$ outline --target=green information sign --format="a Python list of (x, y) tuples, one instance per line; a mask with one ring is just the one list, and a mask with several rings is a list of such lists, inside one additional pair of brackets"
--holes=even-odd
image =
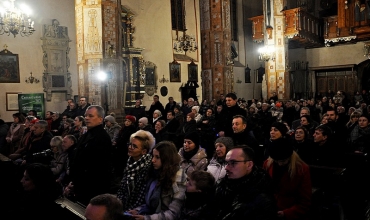
[(44, 119), (45, 113), (44, 94), (45, 93), (34, 93), (30, 94), (18, 94), (18, 98), (19, 112), (27, 114), (30, 110), (34, 110), (37, 112), (37, 116), (41, 119)]

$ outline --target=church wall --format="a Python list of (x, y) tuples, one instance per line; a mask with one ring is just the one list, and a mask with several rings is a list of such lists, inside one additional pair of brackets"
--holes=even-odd
[[(69, 72), (71, 73), (72, 87), (72, 95), (77, 95), (78, 91), (77, 86), (77, 78), (76, 49), (75, 42), (76, 37), (74, 15), (74, 0), (63, 0), (63, 4), (58, 0), (22, 0), (23, 3), (29, 6), (32, 10), (32, 18), (35, 23), (35, 27), (36, 31), (30, 37), (22, 37), (17, 34), (15, 38), (12, 36), (0, 35), (0, 51), (4, 49), (5, 43), (8, 47), (8, 50), (14, 54), (18, 54), (19, 61), (20, 83), (0, 83), (0, 118), (7, 122), (13, 121), (12, 115), (18, 111), (6, 111), (6, 92), (37, 93), (43, 93), (42, 77), (44, 70), (43, 62), (42, 39), (41, 41), (43, 26), (45, 24), (50, 26), (52, 19), (58, 19), (60, 26), (64, 26), (68, 27), (68, 34), (71, 41), (69, 45), (71, 49), (69, 52), (70, 63)], [(66, 107), (65, 93), (53, 93), (52, 98), (50, 102), (46, 102), (46, 93), (45, 96), (45, 110), (56, 111), (63, 112)], [(25, 82), (25, 78), (30, 76), (31, 71), (35, 77), (41, 81), (36, 84), (29, 84)], [(17, 0), (16, 4), (21, 1)]]
[(363, 54), (363, 47), (365, 45), (361, 42), (354, 44), (340, 45), (332, 47), (326, 47), (314, 49), (307, 49), (306, 52), (307, 60), (309, 63), (309, 67), (330, 66), (338, 65), (353, 64), (358, 64), (367, 59)]
[[(174, 58), (173, 51), (173, 45), (172, 36), (175, 36), (171, 25), (171, 8), (170, 1), (150, 1), (126, 0), (121, 3), (135, 14), (133, 23), (135, 27), (134, 39), (134, 47), (140, 48), (144, 48), (142, 53), (145, 61), (153, 62), (157, 67), (157, 83), (158, 89), (154, 94), (158, 95), (162, 104), (165, 105), (168, 101), (168, 97), (172, 96), (176, 102), (181, 103), (181, 94), (178, 89), (188, 81), (188, 66), (190, 60), (185, 61), (177, 60), (181, 65), (181, 82), (168, 82), (162, 83), (158, 81), (164, 78), (168, 80), (170, 79), (169, 70), (169, 63), (173, 62)], [(194, 62), (198, 65), (198, 80), (199, 88), (197, 88), (198, 101), (202, 99), (201, 78), (201, 62), (199, 52), (200, 52), (199, 9), (199, 1), (191, 0), (185, 0), (186, 10), (186, 22), (187, 34), (197, 36), (198, 50), (195, 52), (187, 53), (188, 56), (194, 58)], [(148, 111), (153, 100), (153, 96), (145, 94), (143, 100), (143, 105), (145, 106)], [(162, 96), (160, 93), (160, 89), (163, 85), (168, 87), (168, 92), (167, 96)], [(193, 10), (195, 6), (197, 10)]]

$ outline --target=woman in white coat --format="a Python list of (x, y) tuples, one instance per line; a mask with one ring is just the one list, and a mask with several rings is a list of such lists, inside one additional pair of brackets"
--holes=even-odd
[(213, 175), (216, 181), (216, 182), (220, 179), (224, 177), (226, 175), (226, 171), (225, 169), (226, 165), (225, 158), (228, 151), (233, 148), (234, 144), (232, 138), (228, 137), (221, 137), (215, 140), (215, 152), (208, 166), (207, 167), (207, 171)]

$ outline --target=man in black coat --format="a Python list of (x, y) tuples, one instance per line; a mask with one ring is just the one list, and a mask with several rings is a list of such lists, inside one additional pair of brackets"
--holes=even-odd
[(88, 131), (81, 136), (78, 142), (76, 150), (76, 155), (71, 166), (70, 171), (72, 181), (66, 189), (65, 194), (69, 195), (72, 189), (77, 200), (83, 204), (87, 205), (90, 199), (97, 195), (109, 192), (110, 188), (112, 169), (111, 161), (112, 157), (112, 151), (111, 138), (105, 130), (102, 124), (104, 119), (104, 110), (101, 106), (93, 105), (87, 108), (85, 115), (85, 121)]
[(252, 219), (267, 220), (276, 219), (277, 213), (276, 202), (273, 195), (274, 189), (272, 180), (266, 172), (260, 168), (254, 165), (254, 153), (252, 149), (248, 147), (236, 147), (229, 151), (226, 156), (226, 176), (217, 182), (215, 196), (210, 205), (214, 211), (209, 217), (208, 219), (224, 220), (241, 219)]
[(87, 109), (91, 104), (89, 102), (88, 104), (87, 97), (82, 96), (81, 98), (80, 96), (79, 105), (79, 106), (76, 112), (75, 116), (84, 116)]
[(216, 127), (219, 137), (224, 137), (222, 136), (230, 137), (233, 135), (232, 122), (234, 116), (237, 115), (241, 115), (245, 117), (246, 117), (246, 111), (238, 106), (237, 103), (237, 96), (233, 93), (228, 93), (226, 96), (226, 107), (223, 108), (221, 112), (220, 116), (217, 121)]
[(233, 119), (232, 124), (233, 133), (232, 138), (235, 146), (240, 145), (246, 145), (252, 148), (255, 152), (254, 163), (259, 166), (262, 167), (263, 159), (264, 152), (262, 147), (260, 147), (257, 139), (256, 139), (252, 130), (248, 128), (247, 124), (247, 120), (244, 116), (240, 115), (236, 115)]
[(153, 103), (152, 103), (148, 112), (148, 120), (151, 121), (152, 121), (153, 117), (153, 114), (155, 110), (157, 110), (161, 111), (162, 115), (165, 115), (166, 114), (164, 108), (164, 107), (160, 101), (159, 102), (159, 97), (158, 95), (154, 95), (153, 98)]

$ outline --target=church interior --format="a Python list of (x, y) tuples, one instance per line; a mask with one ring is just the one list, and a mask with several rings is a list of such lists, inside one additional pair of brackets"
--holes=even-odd
[(255, 98), (265, 100), (275, 92), (280, 100), (307, 98), (330, 91), (342, 91), (351, 96), (357, 91), (370, 90), (369, 76), (370, 40), (370, 1), (359, 0), (351, 1), (327, 0), (269, 0), (259, 1), (237, 0), (79, 0), (12, 0), (7, 3), (19, 8), (22, 2), (31, 9), (29, 20), (25, 19), (27, 13), (21, 18), (23, 25), (7, 24), (6, 7), (2, 8), (0, 24), (0, 86), (0, 117), (6, 121), (12, 121), (12, 115), (19, 110), (17, 94), (44, 94), (45, 111), (64, 111), (68, 98), (77, 99), (82, 96), (87, 97), (89, 103), (103, 106), (119, 115), (124, 115), (126, 109), (134, 105), (136, 99), (142, 99), (143, 106), (148, 109), (155, 95), (159, 95), (161, 103), (166, 103), (170, 96), (177, 102), (192, 97), (200, 101), (218, 99), (220, 94), (235, 92), (238, 97), (248, 100)]

